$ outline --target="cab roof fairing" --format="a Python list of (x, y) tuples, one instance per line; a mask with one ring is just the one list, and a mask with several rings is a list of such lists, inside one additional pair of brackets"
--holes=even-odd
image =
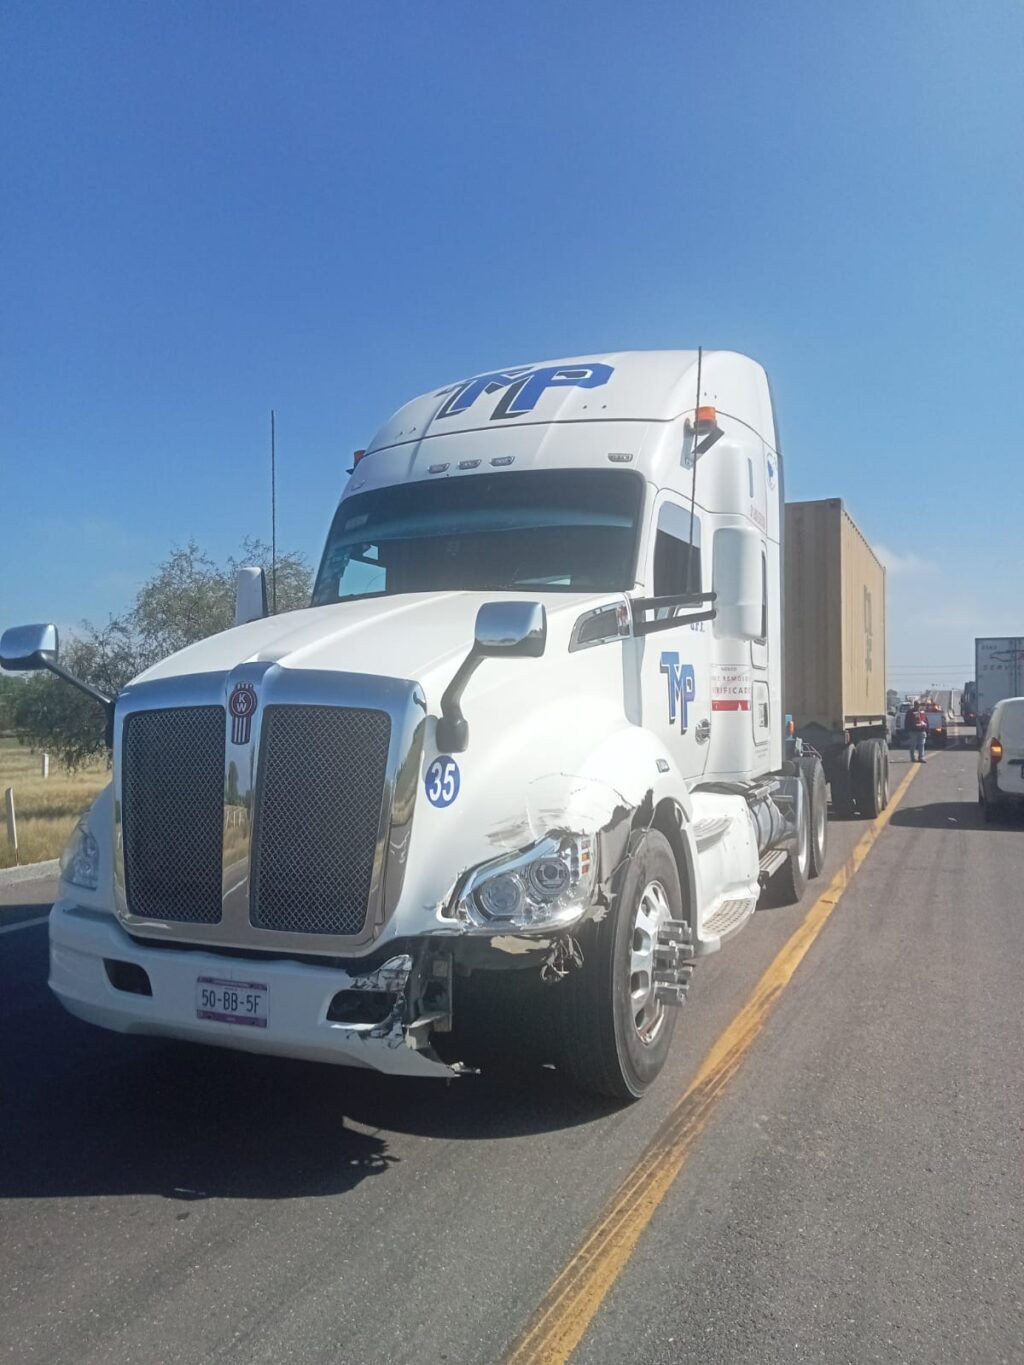
[[(379, 429), (366, 449), (368, 454), (457, 432), (510, 429), (527, 425), (578, 422), (669, 422), (693, 410), (696, 401), (697, 351), (643, 351), (563, 358), (492, 371), (461, 381), (419, 396), (404, 405)], [(730, 351), (707, 351), (701, 361), (701, 403), (718, 407), (753, 430), (774, 447), (774, 421), (767, 377), (761, 366), (746, 356)], [(548, 371), (550, 382), (529, 396), (523, 412), (500, 412), (502, 401), (516, 381), (541, 371)], [(453, 411), (453, 396), (462, 390), (463, 408)]]

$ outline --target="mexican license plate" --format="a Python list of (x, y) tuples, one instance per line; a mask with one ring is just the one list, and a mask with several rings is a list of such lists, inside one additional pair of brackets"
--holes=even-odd
[(269, 1012), (269, 988), (267, 984), (248, 981), (234, 981), (199, 975), (196, 984), (196, 1010), (197, 1018), (263, 1028), (267, 1027)]

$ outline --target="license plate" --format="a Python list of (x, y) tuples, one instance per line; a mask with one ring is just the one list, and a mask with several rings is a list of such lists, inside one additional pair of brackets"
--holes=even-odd
[(267, 1028), (269, 1010), (269, 988), (266, 984), (247, 981), (232, 981), (199, 975), (196, 986), (196, 1014), (199, 1019), (212, 1020), (260, 1028)]

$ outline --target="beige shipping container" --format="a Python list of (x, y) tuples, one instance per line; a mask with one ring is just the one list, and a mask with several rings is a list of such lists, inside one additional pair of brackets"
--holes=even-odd
[(826, 729), (835, 736), (845, 730), (858, 731), (886, 724), (885, 569), (839, 499), (790, 503), (785, 507), (784, 578), (785, 707), (793, 716), (798, 734), (812, 727)]

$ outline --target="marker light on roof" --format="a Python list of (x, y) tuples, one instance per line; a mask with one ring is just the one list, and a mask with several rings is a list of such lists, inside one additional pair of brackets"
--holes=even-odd
[(353, 469), (358, 466), (361, 461), (365, 458), (368, 453), (366, 449), (356, 449), (353, 454)]
[(717, 413), (715, 407), (711, 406), (701, 406), (696, 409), (695, 419), (695, 423), (697, 430), (709, 430), (715, 427), (717, 423)]
[(461, 470), (476, 469), (481, 463), (480, 459), (466, 459), (460, 461), (458, 467)]
[(509, 466), (513, 463), (515, 456), (502, 456), (493, 458), (489, 461), (492, 467), (505, 467)]
[(430, 465), (427, 470), (431, 474), (438, 474), (446, 471), (449, 467), (449, 462)]

